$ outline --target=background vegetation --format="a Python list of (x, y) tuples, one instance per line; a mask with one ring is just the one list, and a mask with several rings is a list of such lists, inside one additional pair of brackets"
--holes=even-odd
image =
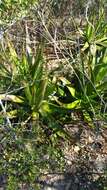
[[(106, 2), (100, 0), (96, 1), (88, 1), (83, 0), (79, 1), (56, 0), (52, 1), (27, 1), (2, 0), (0, 3), (0, 90), (0, 158), (0, 170), (1, 180), (8, 190), (23, 189), (23, 185), (26, 185), (26, 189), (39, 189), (38, 183), (36, 183), (39, 174), (49, 172), (60, 172), (64, 171), (66, 165), (64, 157), (63, 146), (63, 142), (67, 143), (75, 144), (79, 137), (72, 136), (69, 130), (67, 131), (63, 125), (67, 124), (83, 122), (78, 132), (80, 137), (82, 129), (86, 124), (96, 132), (107, 126), (107, 67), (107, 43)], [(107, 188), (103, 184), (103, 189)]]

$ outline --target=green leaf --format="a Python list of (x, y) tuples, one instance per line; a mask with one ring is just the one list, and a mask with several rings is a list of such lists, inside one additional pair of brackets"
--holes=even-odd
[(92, 56), (95, 56), (96, 54), (96, 49), (97, 51), (96, 46), (96, 44), (91, 44), (90, 47), (90, 51)]
[(62, 96), (64, 96), (65, 93), (64, 90), (59, 87), (58, 88), (58, 93)]
[(23, 81), (24, 89), (25, 95), (27, 100), (28, 100), (30, 107), (32, 104), (32, 97), (33, 99), (31, 92), (31, 87), (27, 82)]
[(22, 57), (21, 64), (22, 68), (21, 66), (24, 77), (27, 77), (27, 74), (30, 73), (30, 69), (28, 61), (26, 55), (25, 57), (25, 53)]
[(103, 80), (104, 76), (105, 77), (107, 69), (107, 64), (103, 63), (99, 64), (96, 64), (94, 70), (93, 71), (93, 75), (96, 82), (96, 83), (102, 80)]
[(36, 56), (34, 58), (34, 64), (32, 65), (32, 69), (31, 73), (32, 71), (32, 76), (34, 81), (40, 79), (40, 76), (42, 76), (43, 65), (44, 61), (43, 60), (42, 47), (38, 47), (36, 51)]
[(96, 44), (102, 42), (107, 42), (107, 37), (102, 37), (104, 38), (101, 38), (95, 41)]
[(76, 108), (80, 105), (81, 101), (82, 100), (77, 100), (71, 103), (66, 104), (62, 104), (63, 107), (67, 109), (72, 109)]
[[(96, 76), (96, 81), (98, 82), (103, 80), (105, 76), (106, 74), (107, 76), (107, 65), (102, 65), (102, 66)], [(103, 68), (103, 66), (104, 66), (104, 67)]]
[(78, 100), (80, 99), (73, 101), (75, 102), (69, 103), (65, 104), (67, 103), (63, 103), (57, 99), (59, 98), (55, 96), (53, 96), (53, 99), (61, 106), (66, 109), (72, 109), (76, 108), (80, 105), (81, 101), (82, 100)]
[[(18, 111), (19, 110), (14, 109), (16, 110), (11, 110), (13, 111), (6, 112), (6, 116), (7, 116), (12, 119), (13, 118), (17, 117)], [(2, 116), (3, 116), (3, 115), (2, 114)], [(4, 116), (5, 116), (5, 115), (4, 114)]]
[(103, 60), (103, 63), (107, 64), (107, 55), (104, 56), (102, 62)]
[(103, 91), (107, 90), (107, 81), (106, 81), (102, 82), (102, 83), (97, 85), (96, 87), (97, 91), (101, 92), (105, 92)]
[(58, 79), (61, 80), (63, 82), (64, 86), (66, 86), (73, 97), (75, 97), (75, 89), (71, 86), (71, 82), (66, 79), (67, 78), (61, 77)]
[(35, 97), (36, 95), (35, 102), (33, 103), (34, 105), (34, 109), (37, 110), (39, 109), (41, 105), (43, 100), (44, 100), (46, 90), (48, 82), (48, 80), (49, 79), (45, 78), (40, 81), (39, 86), (36, 92)]
[(46, 100), (42, 101), (39, 111), (42, 115), (43, 116), (48, 116), (46, 115), (52, 113), (52, 108), (51, 110), (48, 102), (49, 101), (44, 101)]
[(86, 42), (81, 50), (82, 52), (83, 50), (83, 52), (89, 48), (89, 44), (90, 43)]
[(89, 23), (87, 23), (86, 32), (86, 37), (88, 42), (90, 42), (94, 37), (94, 30), (93, 26)]
[(39, 118), (39, 113), (37, 112), (32, 112), (31, 117), (32, 115), (32, 120), (38, 120)]
[(100, 42), (95, 45), (99, 46), (102, 46), (106, 48), (107, 48), (107, 41), (103, 42)]

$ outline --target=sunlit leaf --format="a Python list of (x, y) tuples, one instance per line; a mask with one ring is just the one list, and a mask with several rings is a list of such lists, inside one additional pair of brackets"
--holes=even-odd
[(19, 96), (12, 95), (0, 94), (0, 99), (6, 101), (10, 101), (18, 103), (23, 103), (24, 99), (23, 101), (23, 97)]
[(97, 55), (96, 54), (96, 49), (97, 51), (96, 46), (96, 44), (91, 44), (90, 47), (90, 51), (93, 56)]
[(32, 112), (31, 117), (32, 115), (32, 120), (38, 120), (39, 118), (39, 113), (37, 112)]
[(77, 108), (80, 104), (81, 100), (77, 100), (71, 103), (66, 104), (62, 104), (63, 107), (67, 109), (72, 109)]
[(104, 38), (100, 38), (94, 42), (97, 43), (95, 44), (102, 42), (107, 42), (107, 37), (102, 37)]
[(42, 116), (46, 116), (48, 114), (52, 113), (52, 108), (51, 110), (48, 102), (44, 100), (45, 101), (42, 101), (41, 105), (39, 110), (42, 115)]
[(75, 87), (74, 89), (71, 85), (71, 82), (66, 79), (67, 78), (62, 77), (58, 78), (63, 82), (64, 86), (66, 86), (73, 97), (75, 97)]
[(63, 103), (57, 99), (59, 98), (55, 96), (53, 98), (58, 104), (64, 108), (68, 109), (72, 109), (76, 108), (80, 105), (81, 101), (82, 100), (75, 100), (74, 102), (70, 103)]
[(86, 42), (81, 50), (83, 51), (83, 52), (89, 48), (89, 44), (90, 43)]
[[(13, 111), (6, 112), (6, 117), (7, 115), (10, 119), (18, 117), (17, 116), (18, 110), (14, 109), (16, 110), (11, 110)], [(4, 113), (3, 115), (5, 116)]]
[(59, 87), (58, 88), (58, 93), (62, 96), (64, 96), (64, 92), (65, 94), (64, 90)]

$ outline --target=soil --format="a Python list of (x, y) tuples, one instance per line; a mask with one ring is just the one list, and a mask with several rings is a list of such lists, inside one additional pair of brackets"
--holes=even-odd
[(107, 186), (107, 174), (106, 176), (107, 170), (107, 128), (103, 127), (96, 131), (96, 129), (93, 129), (86, 125), (83, 125), (83, 127), (81, 133), (80, 132), (80, 128), (81, 124), (75, 125), (69, 124), (65, 125), (65, 126), (72, 136), (75, 137), (75, 141), (71, 141), (71, 142), (63, 144), (63, 149), (65, 157), (65, 169), (64, 173), (59, 173), (47, 174), (43, 176), (42, 175), (40, 180), (39, 178), (39, 182), (41, 185), (41, 190), (104, 190)]

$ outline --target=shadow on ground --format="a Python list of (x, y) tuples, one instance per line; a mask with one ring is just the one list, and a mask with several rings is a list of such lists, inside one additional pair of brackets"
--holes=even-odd
[[(81, 173), (77, 173), (73, 174), (69, 173), (63, 174), (63, 178), (62, 175), (57, 176), (59, 179), (54, 180), (54, 178), (52, 182), (52, 179), (48, 181), (48, 180), (44, 182), (45, 181), (38, 181), (41, 185), (41, 190), (105, 190), (107, 187), (107, 177), (103, 176), (98, 177), (96, 174), (89, 175), (89, 174), (84, 173), (84, 171), (79, 172)], [(95, 175), (99, 178), (98, 179), (94, 179), (93, 175)], [(53, 178), (55, 177), (53, 174)]]

